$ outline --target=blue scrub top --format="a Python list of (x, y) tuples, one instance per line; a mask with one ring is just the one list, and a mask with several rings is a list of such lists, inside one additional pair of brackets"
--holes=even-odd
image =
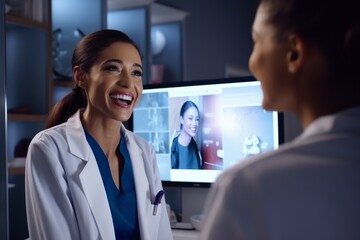
[(86, 138), (94, 154), (100, 171), (110, 207), (115, 231), (116, 239), (127, 239), (131, 240), (140, 239), (137, 211), (134, 178), (130, 156), (126, 146), (126, 143), (123, 136), (121, 136), (118, 149), (119, 153), (124, 159), (124, 164), (122, 172), (120, 174), (121, 191), (117, 188), (113, 180), (110, 169), (108, 159), (99, 145), (93, 137), (89, 133), (85, 132)]

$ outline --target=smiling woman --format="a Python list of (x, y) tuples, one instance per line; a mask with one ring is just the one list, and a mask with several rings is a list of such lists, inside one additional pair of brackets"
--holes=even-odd
[(205, 219), (200, 238), (206, 240), (229, 239), (302, 239), (312, 240), (323, 239), (360, 239), (360, 190), (360, 96), (359, 92), (360, 16), (358, 10), (358, 0), (329, 1), (325, 0), (261, 0), (254, 19), (252, 32), (254, 47), (249, 62), (250, 70), (261, 83), (263, 95), (262, 104), (266, 110), (289, 111), (298, 116), (304, 130), (302, 134), (294, 140), (281, 145), (278, 149), (254, 156), (227, 169), (219, 175), (209, 194), (205, 209)]
[[(142, 94), (142, 64), (139, 50), (128, 36), (117, 30), (102, 30), (85, 36), (75, 48), (72, 59), (72, 74), (76, 87), (55, 106), (50, 115), (47, 129), (36, 135), (30, 144), (26, 162), (26, 199), (29, 233), (31, 239), (173, 239), (166, 209), (165, 202), (154, 202), (158, 192), (163, 191), (160, 179), (154, 150), (147, 141), (127, 130), (122, 123), (129, 119)], [(152, 213), (156, 205), (157, 211)]]
[[(117, 42), (104, 49), (94, 65), (90, 69), (88, 73), (83, 71), (81, 64), (75, 65), (73, 73), (75, 83), (86, 92), (87, 99), (87, 107), (84, 112), (83, 119), (85, 125), (93, 124), (98, 120), (101, 122), (106, 121), (107, 127), (114, 119), (117, 126), (117, 121), (125, 122), (130, 118), (133, 109), (139, 100), (143, 89), (142, 82), (142, 74), (141, 59), (136, 47), (132, 44), (121, 42)], [(117, 58), (114, 59), (115, 54)]]
[(171, 169), (202, 169), (202, 162), (200, 152), (197, 144), (194, 138), (198, 132), (199, 126), (200, 116), (200, 112), (196, 104), (189, 100), (183, 103), (180, 110), (180, 131), (179, 135), (175, 136), (172, 142), (171, 149)]

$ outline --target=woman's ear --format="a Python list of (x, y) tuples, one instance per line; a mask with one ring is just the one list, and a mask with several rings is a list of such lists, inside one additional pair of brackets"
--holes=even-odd
[(286, 60), (288, 68), (289, 73), (296, 73), (302, 66), (304, 62), (304, 60), (306, 56), (306, 52), (305, 50), (306, 48), (304, 40), (298, 35), (294, 34), (292, 34), (287, 38), (288, 44), (288, 50), (286, 56)]
[(81, 87), (82, 88), (84, 88), (86, 83), (86, 74), (81, 70), (79, 66), (75, 66), (73, 70), (73, 77), (75, 84)]

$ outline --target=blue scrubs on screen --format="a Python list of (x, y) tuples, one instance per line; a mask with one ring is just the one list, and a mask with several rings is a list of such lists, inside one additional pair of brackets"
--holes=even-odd
[(124, 166), (120, 175), (121, 191), (117, 188), (113, 180), (107, 158), (103, 151), (94, 138), (89, 133), (85, 132), (87, 140), (92, 149), (96, 159), (102, 178), (108, 199), (114, 224), (116, 239), (140, 239), (137, 212), (135, 188), (133, 172), (130, 158), (123, 135), (121, 138), (118, 149), (119, 153), (124, 157)]

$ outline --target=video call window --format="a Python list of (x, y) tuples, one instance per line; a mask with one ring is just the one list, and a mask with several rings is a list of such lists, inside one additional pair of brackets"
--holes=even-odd
[[(156, 152), (161, 177), (163, 181), (194, 182), (213, 182), (221, 171), (243, 159), (277, 148), (279, 144), (278, 113), (265, 111), (261, 106), (262, 98), (262, 92), (259, 82), (255, 81), (248, 82), (197, 85), (189, 86), (163, 87), (144, 89), (143, 95), (133, 114), (133, 131), (148, 141), (153, 147)], [(193, 140), (188, 148), (179, 143), (184, 143), (179, 136), (183, 132), (187, 132), (187, 137), (181, 137), (189, 142), (189, 135)], [(188, 115), (181, 116), (181, 107), (188, 102), (192, 103)]]

